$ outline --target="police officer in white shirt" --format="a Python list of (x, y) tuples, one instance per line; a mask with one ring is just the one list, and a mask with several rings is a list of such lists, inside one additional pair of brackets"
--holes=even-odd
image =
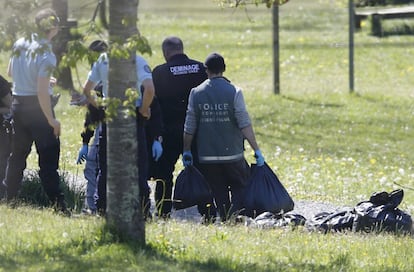
[[(144, 217), (149, 216), (149, 207), (150, 203), (149, 198), (150, 189), (148, 185), (148, 158), (146, 138), (145, 128), (146, 122), (151, 116), (150, 106), (153, 100), (155, 91), (152, 79), (152, 73), (150, 68), (145, 59), (137, 54), (135, 61), (136, 61), (137, 83), (137, 89), (140, 90), (138, 98), (136, 101), (136, 113), (138, 148), (138, 168), (140, 169), (139, 180), (141, 204), (143, 209)], [(104, 97), (108, 95), (108, 85), (109, 57), (106, 52), (101, 54), (89, 73), (88, 78), (83, 87), (83, 91), (91, 104), (96, 106), (97, 102), (91, 94), (91, 91), (97, 83), (102, 82), (103, 86), (103, 95)], [(100, 181), (103, 180), (107, 181), (104, 177), (98, 181), (98, 194), (100, 199), (98, 199), (98, 210), (100, 205), (105, 210), (106, 202), (105, 198), (106, 194), (106, 183)], [(158, 149), (157, 152), (162, 154), (161, 145), (157, 145)], [(106, 176), (106, 170), (102, 171), (101, 175)], [(99, 156), (103, 156), (100, 152)]]
[(21, 185), (27, 157), (31, 151), (31, 147), (34, 141), (38, 153), (39, 175), (44, 189), (50, 200), (57, 205), (58, 209), (68, 215), (63, 194), (59, 186), (60, 178), (58, 173), (60, 150), (60, 143), (59, 138), (61, 131), (61, 125), (55, 116), (51, 102), (50, 83), (53, 71), (56, 67), (56, 57), (52, 50), (51, 40), (59, 32), (59, 19), (54, 10), (50, 9), (43, 9), (37, 13), (35, 20), (38, 32), (33, 34), (30, 39), (22, 38), (16, 41), (13, 47), (13, 52), (9, 64), (8, 73), (13, 79), (13, 95), (12, 110), (15, 130), (14, 141), (5, 179), (3, 183), (7, 188), (7, 199), (10, 200), (17, 197)]

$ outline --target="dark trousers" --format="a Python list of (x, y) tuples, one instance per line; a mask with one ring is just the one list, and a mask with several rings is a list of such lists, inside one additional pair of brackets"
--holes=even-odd
[(172, 207), (173, 178), (174, 167), (177, 161), (183, 150), (183, 139), (182, 132), (183, 130), (181, 126), (180, 128), (168, 128), (163, 136), (163, 153), (159, 160), (157, 169), (157, 173), (155, 173), (155, 178), (159, 179), (156, 184), (155, 196), (156, 206), (159, 215), (166, 216), (171, 213)]
[(148, 149), (145, 126), (146, 124), (146, 119), (141, 116), (137, 108), (136, 112), (137, 116), (136, 123), (137, 134), (138, 146), (138, 171), (139, 193), (140, 202), (142, 210), (144, 217), (147, 217), (149, 212), (151, 203), (150, 202), (150, 188), (148, 184), (149, 172)]
[[(137, 128), (138, 150), (138, 166), (139, 172), (138, 179), (140, 195), (139, 196), (144, 215), (148, 214), (150, 207), (150, 189), (148, 183), (148, 157), (145, 128), (145, 119), (140, 116), (137, 111), (136, 128)], [(99, 168), (97, 177), (98, 191), (97, 209), (101, 213), (105, 213), (107, 202), (107, 131), (106, 124), (103, 123), (99, 142), (98, 161)]]
[(9, 159), (6, 173), (5, 184), (7, 187), (7, 198), (10, 199), (16, 198), (21, 187), (23, 176), (23, 172), (26, 167), (26, 160), (31, 151), (32, 145), (34, 141), (38, 156), (39, 176), (44, 190), (51, 201), (62, 200), (63, 196), (59, 185), (60, 179), (58, 172), (60, 151), (60, 141), (53, 133), (53, 129), (48, 123), (40, 107), (37, 96), (32, 96), (28, 97), (16, 97), (13, 99), (12, 110), (14, 121), (14, 128), (15, 132), (12, 147), (12, 153)]
[(5, 177), (8, 160), (10, 156), (11, 152), (12, 136), (13, 130), (10, 123), (5, 123), (9, 121), (7, 121), (6, 122), (0, 115), (0, 121), (2, 122), (0, 125), (0, 200), (4, 198), (6, 193), (6, 188), (3, 184), (3, 180)]
[(222, 221), (226, 221), (229, 217), (242, 211), (243, 205), (243, 201), (250, 173), (250, 168), (247, 162), (244, 159), (239, 161), (230, 163), (199, 164), (199, 171), (204, 175), (212, 190), (214, 199)]
[(101, 132), (99, 136), (98, 157), (97, 183), (98, 199), (96, 204), (98, 212), (102, 214), (106, 213), (107, 193), (107, 127), (105, 123), (102, 124)]
[[(159, 215), (164, 216), (168, 216), (171, 212), (172, 208), (173, 180), (173, 172), (174, 172), (176, 163), (183, 151), (183, 129), (182, 125), (175, 125), (167, 128), (163, 136), (163, 153), (154, 172), (154, 177), (157, 179), (155, 195), (156, 207)], [(216, 208), (210, 204), (214, 201), (212, 199), (209, 203), (197, 205), (199, 213), (207, 219), (211, 218), (216, 216)], [(199, 168), (197, 152), (195, 142), (193, 142), (192, 151), (194, 167)]]
[(3, 120), (1, 116), (0, 117), (0, 147), (0, 186), (2, 186), (1, 183), (5, 177), (6, 169), (7, 165), (7, 161), (10, 155), (11, 151), (11, 147), (12, 133), (11, 129), (6, 127), (6, 125), (3, 125)]

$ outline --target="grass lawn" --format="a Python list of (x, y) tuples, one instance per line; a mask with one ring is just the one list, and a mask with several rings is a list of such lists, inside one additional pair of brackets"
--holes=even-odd
[[(355, 91), (350, 95), (348, 80), (348, 16), (347, 1), (323, 1), (293, 0), (280, 8), (280, 65), (281, 95), (273, 95), (271, 11), (262, 6), (249, 6), (247, 10), (220, 9), (212, 0), (140, 0), (138, 27), (153, 47), (153, 55), (144, 55), (152, 67), (163, 62), (160, 44), (166, 35), (177, 35), (182, 37), (188, 56), (202, 60), (212, 51), (218, 51), (226, 58), (227, 67), (226, 76), (243, 90), (259, 143), (268, 164), (274, 169), (294, 200), (311, 200), (351, 206), (368, 198), (374, 191), (390, 191), (405, 186), (405, 196), (400, 208), (410, 214), (414, 214), (414, 191), (407, 188), (414, 188), (414, 96), (413, 35), (391, 35), (384, 38), (369, 36), (369, 25), (364, 24), (361, 31), (355, 33)], [(105, 230), (103, 219), (78, 216), (65, 218), (53, 214), (50, 210), (25, 207), (13, 208), (0, 204), (0, 271), (297, 271), (412, 271), (414, 264), (414, 241), (412, 237), (384, 234), (328, 234), (310, 233), (303, 228), (273, 229), (267, 230), (238, 226), (204, 226), (192, 223), (172, 221), (155, 221), (146, 225), (146, 244), (143, 248), (132, 244), (120, 243)], [(84, 113), (83, 109), (69, 106), (69, 96), (66, 91), (56, 89), (63, 94), (56, 112), (63, 125), (61, 168), (81, 177), (83, 168), (74, 164), (81, 143), (80, 134)], [(70, 0), (70, 9), (73, 17), (87, 21), (91, 16), (95, 3), (88, 4)], [(75, 71), (75, 84), (79, 89), (86, 76), (87, 65), (81, 63)], [(5, 71), (7, 64), (7, 52), (0, 55), (0, 71)], [(32, 153), (27, 167), (35, 169), (37, 164)], [(254, 162), (252, 150), (246, 149), (246, 157), (249, 162)], [(97, 34), (91, 33), (87, 38), (91, 40), (97, 38)], [(176, 173), (182, 168), (179, 161)]]

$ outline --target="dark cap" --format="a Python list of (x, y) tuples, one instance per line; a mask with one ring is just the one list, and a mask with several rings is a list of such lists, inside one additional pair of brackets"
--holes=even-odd
[(108, 47), (108, 46), (104, 41), (100, 40), (95, 40), (89, 45), (89, 49), (93, 51), (101, 53), (107, 51)]
[(210, 53), (212, 54), (208, 55), (205, 61), (204, 65), (210, 72), (215, 73), (219, 73), (224, 72), (226, 67), (225, 64), (224, 59), (220, 54), (216, 53)]

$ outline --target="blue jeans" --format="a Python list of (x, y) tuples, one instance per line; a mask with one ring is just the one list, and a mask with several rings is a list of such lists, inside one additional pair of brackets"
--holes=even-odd
[(96, 211), (97, 209), (96, 201), (98, 200), (98, 177), (99, 165), (98, 154), (99, 144), (100, 130), (101, 130), (99, 125), (95, 130), (93, 144), (89, 146), (88, 152), (85, 165), (84, 172), (84, 176), (87, 181), (86, 192), (86, 206), (91, 210)]

